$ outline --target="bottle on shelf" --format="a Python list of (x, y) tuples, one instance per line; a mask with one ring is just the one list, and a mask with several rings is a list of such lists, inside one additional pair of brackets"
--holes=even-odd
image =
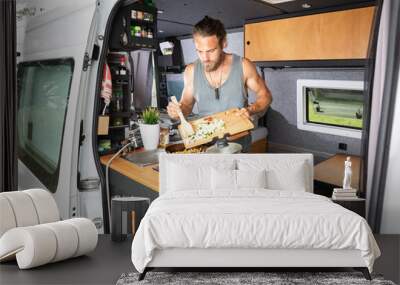
[(123, 94), (122, 87), (120, 86), (116, 86), (113, 90), (113, 99), (112, 111), (115, 112), (122, 112), (123, 110)]
[(147, 29), (143, 27), (141, 31), (141, 37), (146, 38), (148, 37), (148, 33)]
[(126, 60), (125, 55), (122, 55), (120, 58), (119, 74), (120, 75), (127, 75)]

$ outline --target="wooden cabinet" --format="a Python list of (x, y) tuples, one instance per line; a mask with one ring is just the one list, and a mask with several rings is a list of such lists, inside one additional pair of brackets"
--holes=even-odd
[(279, 61), (310, 60), (366, 59), (370, 33), (374, 12), (374, 6), (348, 10), (302, 16), (268, 21), (248, 24), (245, 25), (245, 56), (252, 61)]
[(365, 218), (366, 214), (365, 215), (366, 209), (366, 203), (365, 199), (359, 198), (355, 198), (351, 200), (339, 199), (332, 199), (333, 202), (340, 205), (345, 208), (352, 211)]

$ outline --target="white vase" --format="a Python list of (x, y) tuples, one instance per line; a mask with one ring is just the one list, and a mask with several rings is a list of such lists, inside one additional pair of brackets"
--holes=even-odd
[(160, 128), (159, 124), (146, 124), (140, 123), (139, 126), (142, 139), (145, 150), (154, 150), (158, 148), (160, 132)]

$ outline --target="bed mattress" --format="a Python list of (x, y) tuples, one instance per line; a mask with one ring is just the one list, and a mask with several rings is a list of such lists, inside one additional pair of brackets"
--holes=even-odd
[(380, 254), (379, 248), (367, 223), (364, 218), (334, 203), (328, 198), (310, 193), (297, 191), (285, 191), (261, 189), (243, 189), (239, 191), (220, 191), (216, 193), (193, 190), (167, 193), (156, 199), (152, 204), (141, 222), (132, 244), (132, 261), (136, 269), (140, 272), (153, 260), (155, 250), (159, 250), (175, 248), (184, 249), (308, 249), (359, 250), (366, 266), (371, 271), (375, 260)]

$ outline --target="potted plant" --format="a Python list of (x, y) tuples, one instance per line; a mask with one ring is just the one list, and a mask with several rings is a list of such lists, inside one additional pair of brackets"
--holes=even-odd
[(160, 131), (159, 120), (160, 115), (158, 110), (152, 107), (148, 107), (143, 111), (141, 120), (139, 122), (140, 131), (143, 143), (145, 150), (153, 150), (157, 149), (159, 142)]

